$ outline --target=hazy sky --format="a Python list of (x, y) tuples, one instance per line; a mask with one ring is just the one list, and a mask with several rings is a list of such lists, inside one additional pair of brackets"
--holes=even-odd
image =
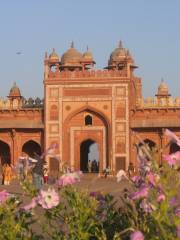
[[(0, 96), (7, 96), (14, 81), (20, 87), (22, 95), (26, 97), (43, 97), (43, 61), (45, 51), (51, 52), (53, 47), (61, 56), (68, 49), (72, 40), (73, 40), (77, 49), (82, 52), (86, 50), (87, 44), (93, 53), (96, 63), (96, 68), (102, 68), (106, 66), (110, 53), (117, 47), (119, 40), (123, 40), (123, 46), (129, 49), (139, 67), (136, 71), (136, 75), (142, 77), (144, 97), (155, 95), (162, 76), (169, 87), (171, 94), (175, 96), (180, 96), (180, 4), (180, 0), (73, 0), (0, 0), (0, 51), (1, 55), (0, 60)], [(22, 54), (15, 54), (22, 51)]]

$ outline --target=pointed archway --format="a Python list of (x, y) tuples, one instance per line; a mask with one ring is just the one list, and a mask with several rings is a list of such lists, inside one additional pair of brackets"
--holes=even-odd
[(5, 164), (6, 163), (10, 164), (11, 163), (11, 159), (10, 148), (8, 144), (0, 140), (0, 157), (1, 165)]
[[(84, 172), (98, 172), (99, 170), (99, 154), (98, 147), (97, 143), (93, 140), (91, 139), (87, 139), (83, 141), (80, 146), (80, 170)], [(88, 162), (90, 162), (91, 167), (88, 170)]]
[(27, 142), (23, 145), (22, 150), (22, 152), (26, 153), (28, 156), (33, 157), (34, 157), (34, 153), (39, 154), (37, 155), (41, 155), (41, 146), (39, 144), (32, 140), (31, 140)]

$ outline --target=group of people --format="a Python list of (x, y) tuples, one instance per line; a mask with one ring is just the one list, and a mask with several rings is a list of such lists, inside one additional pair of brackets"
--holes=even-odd
[(17, 177), (20, 181), (24, 181), (26, 180), (30, 181), (34, 184), (37, 189), (41, 189), (42, 185), (48, 183), (48, 169), (46, 166), (46, 162), (45, 162), (43, 157), (42, 157), (36, 153), (34, 153), (34, 158), (31, 157), (24, 153), (19, 158), (15, 167), (8, 163), (3, 163), (1, 173), (2, 171), (2, 184), (5, 185), (10, 185), (11, 181), (12, 181), (13, 177)]
[(43, 157), (42, 157), (36, 153), (34, 153), (34, 158), (30, 157), (27, 155), (19, 157), (19, 160), (17, 166), (17, 170), (20, 182), (21, 181), (28, 180), (33, 182), (33, 183), (37, 189), (40, 189), (44, 183), (48, 183), (48, 170), (46, 166), (46, 163)]
[[(49, 179), (48, 178), (48, 169), (45, 162), (44, 157), (41, 156), (35, 153), (34, 154), (34, 158), (31, 157), (26, 154), (22, 154), (19, 158), (15, 167), (8, 163), (4, 163), (2, 167), (2, 184), (7, 185), (9, 185), (14, 175), (16, 174), (19, 180), (23, 181), (27, 180), (32, 182), (37, 189), (41, 188), (43, 184), (47, 184)], [(88, 172), (99, 172), (99, 165), (97, 161), (96, 160), (90, 161), (92, 160), (88, 160)], [(134, 166), (132, 162), (130, 162), (127, 173), (124, 170), (124, 174), (126, 174), (129, 178), (134, 175), (135, 170)], [(111, 172), (110, 168), (108, 165), (103, 171), (104, 177), (107, 178), (107, 177)], [(67, 166), (64, 170), (66, 170), (66, 173), (71, 172)]]
[(92, 160), (88, 160), (88, 172), (99, 172), (99, 162), (95, 161), (97, 160), (90, 161)]

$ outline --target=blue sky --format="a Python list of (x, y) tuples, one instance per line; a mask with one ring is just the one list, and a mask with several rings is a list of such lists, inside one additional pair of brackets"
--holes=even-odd
[[(82, 52), (86, 50), (87, 44), (93, 53), (96, 63), (96, 68), (102, 68), (106, 66), (110, 53), (117, 47), (119, 40), (123, 40), (123, 46), (129, 49), (139, 67), (135, 73), (142, 78), (144, 96), (154, 96), (162, 76), (169, 87), (170, 93), (174, 96), (180, 96), (180, 33), (180, 0), (174, 0), (89, 0), (26, 0), (0, 0), (0, 34), (1, 38), (0, 45), (0, 79), (1, 84), (0, 91), (0, 96), (6, 96), (15, 81), (20, 88), (22, 95), (26, 97), (30, 97), (43, 96), (43, 61), (45, 51), (51, 52), (53, 47), (61, 55), (68, 49), (72, 40), (73, 40), (77, 49)], [(19, 51), (23, 52), (19, 56), (15, 53)]]

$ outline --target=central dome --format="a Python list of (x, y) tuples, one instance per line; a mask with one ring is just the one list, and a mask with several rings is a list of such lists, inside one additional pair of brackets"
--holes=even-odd
[(75, 49), (74, 46), (73, 42), (72, 41), (71, 48), (68, 49), (62, 56), (61, 60), (61, 64), (64, 66), (80, 66), (81, 64), (82, 58), (82, 54)]

